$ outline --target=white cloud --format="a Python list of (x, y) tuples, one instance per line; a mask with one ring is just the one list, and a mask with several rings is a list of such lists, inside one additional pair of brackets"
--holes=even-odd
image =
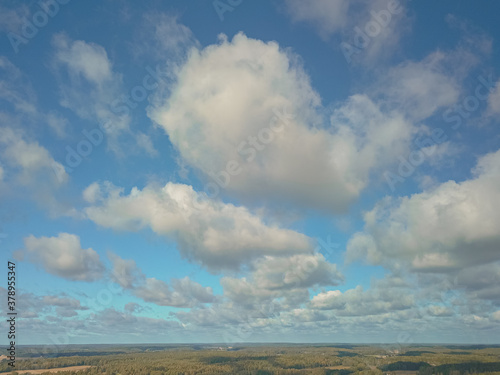
[(69, 280), (78, 281), (94, 281), (99, 279), (103, 276), (104, 267), (100, 260), (99, 255), (92, 249), (82, 249), (78, 236), (66, 233), (61, 233), (56, 237), (41, 237), (37, 238), (32, 235), (24, 239), (24, 249), (17, 252), (17, 257), (41, 266), (46, 272)]
[(147, 278), (144, 284), (139, 286), (133, 290), (134, 295), (142, 299), (146, 302), (150, 302), (162, 306), (187, 307), (193, 307), (200, 303), (207, 303), (214, 302), (215, 298), (211, 287), (204, 287), (186, 277), (179, 280), (173, 280), (173, 286), (172, 290), (168, 284), (160, 280), (153, 278)]
[[(11, 108), (10, 114), (12, 118), (9, 122), (17, 121), (24, 126), (32, 126), (38, 128), (41, 124), (48, 125), (58, 138), (63, 138), (66, 134), (66, 129), (68, 121), (56, 111), (50, 111), (46, 113), (38, 108), (37, 100), (37, 96), (30, 81), (27, 76), (8, 59), (0, 55), (0, 70), (3, 74), (0, 80), (0, 98), (10, 104)], [(5, 115), (9, 112), (5, 112)]]
[(448, 253), (427, 253), (420, 256), (415, 257), (412, 262), (412, 267), (416, 270), (424, 271), (429, 270), (439, 271), (440, 270), (453, 269), (457, 267), (457, 265), (450, 257)]
[(55, 311), (58, 318), (66, 318), (78, 316), (78, 311), (87, 310), (90, 308), (81, 305), (80, 301), (76, 299), (68, 297), (62, 297), (51, 295), (47, 295), (40, 298), (40, 299), (35, 297), (33, 301), (32, 307), (37, 313), (41, 313), (44, 308), (44, 304), (48, 309), (48, 311), (43, 311), (47, 313), (50, 312), (52, 307), (55, 307)]
[[(367, 66), (372, 66), (379, 61), (388, 61), (392, 56), (398, 52), (398, 48), (404, 36), (412, 30), (413, 20), (408, 14), (404, 1), (371, 0), (364, 2), (364, 8), (363, 12), (358, 13), (353, 10), (351, 23), (349, 29), (345, 31), (345, 35), (342, 41), (353, 42), (356, 35), (356, 27), (360, 29), (368, 36), (367, 30), (374, 25), (380, 25), (380, 29), (376, 27), (369, 30), (380, 30), (372, 37), (370, 37), (368, 45), (360, 50), (359, 53), (353, 56), (353, 61), (358, 62)], [(355, 16), (362, 14), (359, 18)]]
[(17, 113), (32, 116), (38, 113), (35, 103), (36, 103), (36, 96), (30, 83), (25, 76), (10, 60), (3, 56), (0, 56), (0, 70), (3, 76), (0, 82), (0, 98), (10, 103)]
[(343, 276), (337, 269), (336, 265), (326, 262), (322, 254), (317, 253), (308, 255), (300, 254), (284, 258), (276, 257), (267, 257), (262, 259), (256, 260), (252, 266), (254, 269), (252, 276), (257, 288), (262, 289), (276, 290), (294, 288), (306, 288), (314, 286), (336, 285), (343, 281)]
[(426, 57), (421, 61), (407, 61), (389, 70), (388, 74), (383, 77), (380, 81), (378, 90), (391, 106), (404, 109), (405, 114), (414, 120), (418, 121), (429, 117), (439, 109), (449, 106), (457, 101), (460, 94), (460, 86), (454, 71), (450, 66), (450, 61), (456, 58), (456, 54), (438, 51), (433, 53)]
[(319, 309), (337, 309), (344, 308), (345, 303), (340, 297), (343, 293), (339, 290), (333, 290), (318, 294), (313, 297), (311, 301), (311, 307)]
[(219, 327), (224, 330), (222, 336), (225, 341), (245, 341), (250, 339), (255, 331), (276, 326), (285, 312), (295, 311), (293, 319), (303, 321), (314, 318), (320, 319), (321, 313), (309, 310), (298, 312), (309, 300), (309, 287), (317, 288), (321, 286), (337, 285), (343, 281), (343, 276), (337, 269), (336, 265), (326, 262), (321, 254), (305, 255), (300, 254), (287, 257), (276, 257), (268, 256), (254, 261), (250, 267), (250, 272), (246, 277), (238, 278), (225, 276), (220, 281), (225, 293), (211, 305), (185, 312), (180, 312), (175, 315), (184, 323), (194, 327)]
[[(23, 319), (39, 318), (43, 315), (47, 316), (47, 315), (55, 312), (58, 317), (70, 317), (77, 316), (79, 311), (86, 311), (90, 309), (86, 306), (82, 306), (79, 300), (64, 294), (58, 295), (44, 295), (40, 296), (32, 293), (20, 293), (18, 296), (18, 308)], [(0, 287), (0, 296), (7, 297), (7, 290)], [(7, 311), (6, 309), (2, 314), (6, 315)]]
[[(17, 182), (23, 185), (33, 183), (36, 178), (36, 173), (41, 172), (48, 174), (55, 185), (57, 185), (59, 181), (53, 171), (54, 165), (63, 167), (55, 161), (47, 150), (35, 141), (31, 142), (26, 140), (21, 132), (8, 128), (0, 128), (0, 135), (1, 155), (5, 163), (10, 165), (19, 172), (16, 176)], [(63, 171), (62, 178), (63, 181), (67, 179), (67, 174)]]
[(342, 40), (340, 47), (347, 59), (348, 63), (354, 62), (365, 64), (372, 64), (378, 60), (390, 57), (398, 45), (401, 39), (411, 28), (411, 19), (407, 16), (405, 8), (401, 1), (370, 0), (285, 0), (285, 9), (293, 22), (305, 22), (314, 28), (322, 39), (327, 40), (336, 34), (340, 36)]
[(73, 298), (56, 296), (52, 295), (47, 295), (42, 297), (42, 302), (47, 305), (61, 307), (68, 308), (76, 310), (85, 310), (89, 308), (81, 306), (81, 304), (79, 300)]
[(433, 316), (444, 317), (448, 317), (453, 316), (453, 310), (448, 307), (444, 306), (436, 305), (432, 305), (428, 307), (427, 311), (429, 315)]
[(56, 112), (50, 112), (47, 116), (47, 120), (46, 118), (47, 123), (51, 129), (56, 135), (59, 138), (64, 138), (66, 135), (66, 130), (68, 126), (68, 120), (60, 115)]
[(21, 27), (27, 22), (27, 18), (30, 14), (29, 7), (25, 4), (16, 4), (16, 7), (10, 7), (0, 6), (0, 31), (11, 32), (18, 34), (22, 33), (21, 32)]
[(146, 13), (143, 17), (143, 24), (141, 29), (136, 35), (137, 39), (133, 45), (133, 53), (137, 55), (146, 54), (150, 54), (156, 59), (164, 60), (171, 57), (182, 58), (191, 47), (200, 45), (190, 29), (178, 21), (179, 17), (171, 14), (159, 13)]
[(269, 203), (290, 202), (303, 207), (337, 211), (346, 209), (368, 182), (370, 172), (388, 162), (393, 163), (395, 156), (404, 152), (413, 131), (412, 127), (398, 112), (385, 113), (365, 95), (354, 95), (336, 110), (331, 120), (331, 125), (322, 126), (318, 112), (320, 99), (309, 84), (309, 79), (293, 55), (283, 52), (275, 42), (265, 43), (237, 34), (230, 43), (223, 37), (220, 44), (210, 46), (201, 51), (193, 50), (187, 62), (178, 73), (177, 81), (168, 100), (149, 111), (151, 118), (163, 127), (174, 145), (188, 164), (202, 171), (208, 179), (218, 179), (221, 186), (243, 199)]
[(91, 204), (93, 204), (102, 199), (101, 187), (100, 186), (97, 182), (95, 182), (90, 185), (84, 190), (82, 195), (85, 201)]
[(54, 37), (54, 44), (56, 48), (56, 52), (55, 59), (60, 63), (67, 66), (70, 72), (77, 76), (82, 76), (91, 82), (98, 86), (106, 85), (110, 83), (114, 77), (113, 76), (111, 64), (103, 47), (92, 43), (88, 43), (79, 40), (75, 41), (71, 41), (65, 36), (61, 34)]
[(473, 171), (473, 178), (462, 182), (449, 181), (427, 191), (400, 199), (387, 198), (378, 203), (373, 210), (365, 214), (365, 231), (355, 234), (347, 245), (347, 259), (366, 259), (371, 263), (391, 266), (404, 265), (409, 266), (418, 271), (439, 272), (450, 272), (460, 268), (483, 264), (500, 259), (498, 248), (500, 244), (500, 206), (496, 203), (500, 201), (500, 150), (481, 157)]
[[(146, 66), (147, 72), (141, 81), (142, 85), (136, 85), (127, 92), (124, 86), (122, 74), (115, 71), (106, 51), (103, 47), (97, 44), (80, 40), (71, 40), (65, 33), (55, 35), (52, 39), (54, 54), (52, 61), (52, 69), (58, 80), (59, 85), (60, 105), (71, 110), (81, 118), (93, 122), (93, 128), (98, 127), (104, 131), (108, 148), (116, 154), (123, 157), (144, 152), (152, 157), (158, 155), (150, 136), (140, 131), (135, 131), (130, 128), (132, 117), (132, 112), (139, 104), (150, 96), (151, 91), (163, 85), (162, 81), (168, 73), (159, 70), (159, 64), (154, 68)], [(49, 125), (53, 127), (55, 131), (60, 133), (61, 123), (49, 117)]]
[(0, 181), (0, 185), (4, 191), (4, 196), (12, 196), (18, 194), (22, 194), (34, 200), (52, 216), (64, 215), (69, 216), (76, 216), (76, 211), (71, 207), (60, 201), (61, 193), (60, 188), (68, 181), (69, 177), (61, 164), (55, 161), (47, 149), (20, 130), (4, 127), (0, 127), (0, 158), (3, 174), (3, 181)]
[(497, 311), (492, 314), (492, 319), (495, 321), (500, 322), (500, 310)]
[(455, 108), (453, 105), (463, 98), (464, 91), (463, 86), (465, 81), (470, 75), (491, 53), (491, 42), (490, 38), (474, 30), (470, 30), (453, 16), (447, 16), (447, 20), (451, 27), (459, 29), (461, 38), (452, 49), (438, 49), (419, 60), (408, 60), (389, 68), (386, 73), (381, 75), (370, 91), (373, 97), (390, 108), (397, 109), (402, 112), (412, 121), (418, 122), (428, 118), (447, 108)]
[(312, 24), (317, 29), (321, 36), (325, 39), (333, 33), (338, 31), (344, 27), (347, 23), (347, 14), (349, 7), (350, 0), (285, 0), (285, 6), (292, 20), (296, 22), (307, 22)]
[(144, 308), (138, 304), (133, 302), (128, 302), (124, 307), (125, 312), (128, 313), (132, 314), (135, 312), (140, 312), (144, 310)]
[(204, 287), (193, 281), (188, 277), (172, 280), (172, 288), (164, 281), (153, 278), (146, 278), (142, 272), (137, 266), (134, 260), (125, 260), (115, 254), (109, 253), (108, 255), (113, 265), (111, 273), (112, 280), (117, 283), (123, 288), (131, 291), (133, 295), (147, 302), (150, 302), (162, 306), (187, 307), (192, 307), (201, 303), (208, 303), (216, 301), (211, 287)]
[(496, 262), (477, 266), (468, 267), (460, 270), (454, 277), (454, 283), (459, 287), (467, 292), (467, 296), (471, 303), (480, 306), (480, 300), (492, 302), (496, 305), (500, 307), (500, 288), (497, 287), (500, 283), (500, 262)]
[(155, 148), (153, 143), (150, 137), (144, 133), (138, 132), (136, 135), (136, 139), (138, 147), (144, 150), (149, 156), (153, 157), (158, 156), (158, 152)]
[(205, 303), (210, 303), (216, 301), (211, 287), (204, 287), (198, 283), (193, 281), (187, 276), (181, 279), (174, 279), (172, 282), (172, 286), (175, 291), (184, 297), (188, 296), (200, 302)]
[(53, 44), (55, 51), (53, 59), (53, 69), (59, 81), (60, 99), (61, 106), (72, 110), (81, 118), (101, 123), (108, 137), (108, 146), (115, 152), (121, 152), (117, 139), (121, 134), (129, 133), (130, 116), (112, 109), (112, 103), (119, 99), (123, 92), (122, 76), (114, 71), (105, 49), (99, 45), (79, 40), (71, 40), (64, 34), (58, 34), (53, 37)]
[(488, 107), (487, 111), (489, 115), (494, 116), (499, 116), (500, 114), (500, 81), (498, 81), (495, 86), (493, 90), (490, 94), (488, 98)]
[(225, 276), (220, 280), (224, 290), (224, 297), (235, 305), (253, 309), (258, 308), (263, 304), (273, 303), (282, 308), (289, 306), (296, 307), (308, 301), (308, 288), (322, 286), (338, 285), (345, 279), (335, 264), (328, 263), (321, 254), (301, 255), (286, 257), (267, 257), (255, 260), (251, 266), (252, 270), (249, 277), (237, 278)]
[(311, 301), (310, 306), (315, 309), (336, 310), (336, 315), (341, 316), (365, 316), (383, 314), (394, 311), (410, 309), (415, 305), (414, 299), (406, 291), (395, 288), (388, 288), (384, 289), (379, 287), (365, 291), (359, 286), (343, 293), (337, 290), (333, 291), (323, 292), (313, 297)]
[(262, 218), (253, 214), (245, 208), (223, 203), (215, 200), (206, 200), (200, 210), (194, 207), (201, 205), (200, 196), (188, 185), (169, 183), (162, 187), (147, 186), (142, 191), (134, 187), (129, 195), (122, 195), (122, 190), (108, 185), (102, 188), (106, 194), (94, 192), (95, 197), (100, 195), (104, 197), (99, 203), (84, 209), (87, 217), (100, 226), (114, 229), (137, 231), (149, 226), (155, 233), (168, 236), (177, 240), (181, 254), (186, 258), (202, 264), (212, 271), (224, 269), (236, 269), (253, 259), (266, 255), (287, 255), (312, 252), (312, 243), (305, 235), (273, 225), (266, 225)]
[(142, 273), (138, 268), (134, 260), (130, 259), (126, 260), (121, 258), (115, 254), (112, 253), (108, 253), (108, 257), (112, 263), (111, 279), (125, 289), (132, 289), (140, 283), (144, 282), (145, 277)]

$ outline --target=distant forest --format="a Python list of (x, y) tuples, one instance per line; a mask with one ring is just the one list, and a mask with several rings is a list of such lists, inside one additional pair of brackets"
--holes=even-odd
[[(16, 362), (16, 371), (61, 369), (60, 375), (69, 374), (88, 375), (105, 374), (116, 375), (135, 374), (140, 375), (243, 374), (284, 374), (324, 374), (347, 375), (353, 374), (394, 375), (446, 375), (477, 374), (500, 375), (500, 347), (496, 346), (445, 347), (439, 346), (392, 348), (382, 345), (308, 345), (244, 345), (226, 346), (195, 344), (197, 345), (123, 345), (69, 346), (58, 352), (46, 352), (45, 347), (19, 347), (19, 358)], [(12, 371), (5, 359), (0, 364), (0, 373), (6, 373)], [(73, 366), (88, 366), (76, 372), (71, 371)], [(54, 374), (47, 371), (42, 374)]]

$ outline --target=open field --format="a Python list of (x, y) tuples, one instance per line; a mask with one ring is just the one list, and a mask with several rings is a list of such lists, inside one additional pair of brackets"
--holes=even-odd
[[(312, 345), (280, 344), (210, 345), (199, 344), (193, 345), (88, 345), (68, 346), (55, 353), (46, 352), (43, 347), (19, 347), (19, 357), (28, 358), (16, 361), (17, 374), (38, 374), (59, 372), (76, 373), (80, 375), (109, 374), (164, 375), (193, 374), (250, 374), (263, 375), (278, 374), (282, 375), (301, 374), (326, 375), (330, 374), (343, 375), (357, 374), (422, 375), (500, 374), (500, 346), (420, 346), (402, 347), (383, 345), (332, 345), (322, 344)], [(6, 360), (0, 362), (0, 373), (11, 373)]]
[(65, 371), (78, 372), (86, 369), (91, 367), (89, 366), (69, 366), (71, 367), (55, 368), (49, 369), (27, 370), (21, 370), (14, 372), (7, 373), (10, 375), (17, 373), (18, 374), (40, 374), (49, 372), (50, 373), (56, 373)]

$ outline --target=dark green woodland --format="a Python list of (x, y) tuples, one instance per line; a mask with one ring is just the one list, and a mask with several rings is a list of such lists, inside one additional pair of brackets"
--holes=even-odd
[[(423, 375), (500, 374), (500, 346), (408, 346), (404, 347), (396, 345), (342, 345), (246, 344), (237, 345), (199, 344), (197, 345), (77, 345), (64, 347), (55, 352), (36, 346), (18, 348), (18, 357), (16, 361), (16, 371), (21, 374), (26, 370), (37, 370), (36, 374), (53, 374), (56, 368), (59, 375), (70, 374), (88, 375), (101, 374), (117, 375), (134, 374), (141, 375), (242, 374), (255, 375), (276, 374), (334, 374), (339, 375), (362, 374)], [(0, 373), (8, 373), (13, 370), (5, 359), (0, 364)], [(71, 370), (71, 366), (89, 366), (76, 372)], [(49, 371), (39, 372), (45, 369)]]

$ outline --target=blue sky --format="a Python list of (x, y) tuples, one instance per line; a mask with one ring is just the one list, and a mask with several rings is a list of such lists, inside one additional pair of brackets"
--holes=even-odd
[[(0, 12), (0, 224), (2, 259), (17, 262), (18, 344), (49, 344), (56, 348), (73, 343), (206, 342), (283, 342), (498, 343), (500, 324), (500, 106), (498, 1), (448, 1), (324, 0), (226, 1), (80, 1), (74, 0), (3, 1)], [(6, 280), (0, 290), (6, 301)]]

